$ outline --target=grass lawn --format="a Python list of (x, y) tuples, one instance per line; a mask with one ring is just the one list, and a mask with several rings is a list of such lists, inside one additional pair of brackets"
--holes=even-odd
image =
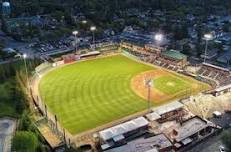
[(7, 81), (1, 84), (0, 85), (0, 117), (8, 116), (12, 117), (16, 117), (17, 115), (16, 109), (15, 105), (16, 105), (15, 101), (12, 101), (12, 87), (13, 87), (11, 83), (8, 82), (11, 80), (5, 80)]
[(50, 72), (44, 76), (39, 85), (41, 97), (48, 106), (50, 111), (58, 116), (58, 118), (62, 125), (66, 128), (73, 134), (79, 133), (96, 127), (139, 111), (145, 109), (147, 105), (145, 101), (134, 93), (130, 87), (130, 79), (135, 75), (141, 72), (153, 69), (155, 68), (137, 62), (120, 55), (88, 61), (85, 61), (59, 68)]
[[(40, 82), (39, 86), (40, 94), (43, 100), (48, 106), (49, 111), (57, 115), (59, 121), (70, 133), (75, 134), (85, 131), (110, 122), (114, 120), (118, 119), (143, 110), (147, 107), (147, 102), (132, 91), (131, 86), (131, 79), (136, 75), (148, 70), (155, 70), (155, 68), (151, 66), (137, 62), (121, 55), (117, 55), (109, 57), (80, 62), (55, 69), (44, 76)], [(168, 77), (160, 77), (155, 83), (155, 87), (167, 94), (175, 93), (190, 86), (178, 77), (178, 74), (170, 73)], [(187, 76), (182, 78), (187, 80)], [(189, 81), (188, 83), (193, 83), (193, 81)]]
[(173, 75), (165, 75), (167, 76), (163, 76), (156, 79), (154, 79), (154, 87), (160, 91), (164, 93), (169, 95), (170, 94), (174, 94), (183, 90), (186, 90), (187, 88), (191, 88), (191, 84), (190, 81), (183, 79), (185, 78), (180, 78)]

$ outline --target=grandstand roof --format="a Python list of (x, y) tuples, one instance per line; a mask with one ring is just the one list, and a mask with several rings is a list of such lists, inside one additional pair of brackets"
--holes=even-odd
[(187, 56), (183, 54), (178, 51), (174, 50), (170, 49), (172, 50), (169, 50), (161, 52), (162, 55), (172, 58), (179, 60), (186, 59), (187, 57)]
[(154, 121), (161, 118), (161, 116), (155, 112), (151, 112), (153, 113), (148, 113), (146, 116), (148, 120), (153, 121)]
[(171, 102), (167, 104), (154, 108), (151, 110), (154, 112), (158, 115), (162, 115), (169, 112), (179, 109), (184, 107), (184, 105), (178, 101), (174, 101), (172, 102)]
[(169, 112), (182, 108), (184, 105), (178, 101), (175, 101), (170, 103), (157, 107), (152, 109), (152, 111), (153, 111), (158, 115), (162, 115)]
[(132, 42), (132, 40), (124, 39), (123, 42), (133, 44), (131, 45), (141, 46), (139, 47), (144, 47), (145, 43), (141, 41), (137, 41), (133, 40)]
[(130, 121), (126, 122), (122, 124), (117, 125), (113, 127), (109, 128), (99, 132), (101, 138), (105, 141), (113, 138), (114, 140), (121, 139), (123, 138), (123, 134), (127, 133), (128, 132), (132, 131), (145, 126), (148, 125), (148, 121), (143, 117), (139, 117), (139, 118), (134, 119)]
[(218, 92), (226, 90), (231, 88), (231, 84), (228, 85), (224, 86), (222, 86), (220, 87), (215, 89), (216, 92)]
[(212, 67), (213, 68), (225, 71), (229, 72), (229, 69), (218, 66), (207, 63), (203, 63), (204, 66)]

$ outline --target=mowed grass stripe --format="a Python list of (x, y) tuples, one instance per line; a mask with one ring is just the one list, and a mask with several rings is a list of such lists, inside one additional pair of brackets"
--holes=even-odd
[(134, 61), (120, 55), (72, 64), (52, 71), (43, 77), (40, 83), (40, 91), (42, 99), (45, 101), (52, 113), (56, 114), (61, 124), (73, 134), (88, 130), (128, 115), (142, 110), (146, 108), (146, 102), (135, 94), (130, 87), (130, 81), (133, 76), (137, 74), (154, 68)]

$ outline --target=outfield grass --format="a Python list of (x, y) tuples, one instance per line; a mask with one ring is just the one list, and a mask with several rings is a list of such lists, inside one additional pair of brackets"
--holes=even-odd
[[(39, 86), (40, 94), (43, 100), (48, 106), (49, 111), (57, 115), (59, 121), (70, 133), (75, 134), (85, 131), (110, 122), (114, 120), (118, 119), (143, 110), (147, 107), (147, 102), (132, 91), (131, 86), (131, 79), (136, 75), (149, 70), (155, 70), (155, 68), (146, 64), (142, 64), (121, 55), (117, 55), (109, 57), (80, 62), (55, 69), (44, 76), (40, 82)], [(186, 83), (179, 77), (177, 80), (178, 74), (170, 73), (168, 77), (162, 76), (159, 80), (155, 82), (155, 87), (164, 93), (173, 94), (183, 89), (188, 88), (188, 83), (195, 83), (196, 81), (187, 80), (190, 82)], [(162, 85), (169, 81), (174, 82), (174, 87), (167, 85)], [(187, 81), (186, 76), (181, 78)]]
[(44, 76), (40, 83), (40, 93), (43, 100), (48, 106), (50, 111), (58, 116), (58, 118), (62, 125), (66, 128), (73, 134), (88, 130), (128, 115), (145, 109), (147, 106), (146, 102), (132, 91), (130, 87), (130, 79), (135, 75), (141, 72), (153, 69), (153, 67), (138, 63), (123, 56), (119, 55), (110, 57), (87, 61), (82, 62), (66, 66), (62, 68), (59, 68), (51, 72)]

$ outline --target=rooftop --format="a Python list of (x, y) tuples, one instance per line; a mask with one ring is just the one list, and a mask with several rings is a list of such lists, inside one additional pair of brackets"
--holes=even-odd
[(204, 66), (211, 67), (216, 69), (225, 71), (229, 72), (229, 69), (218, 66), (207, 63), (203, 63)]
[(184, 122), (177, 128), (174, 130), (178, 133), (177, 134), (175, 137), (176, 141), (179, 142), (184, 140), (185, 139), (186, 139), (194, 134), (207, 127), (208, 125), (208, 123), (204, 120), (200, 119), (202, 118), (196, 117), (192, 117), (194, 118), (191, 118)]
[(174, 50), (170, 49), (172, 50), (169, 50), (161, 52), (162, 55), (172, 58), (179, 60), (186, 59), (187, 57), (187, 56), (183, 54), (178, 51)]
[(167, 148), (172, 146), (172, 144), (167, 137), (163, 134), (160, 134), (152, 137), (146, 138), (143, 137), (132, 141), (127, 143), (128, 144), (118, 147), (105, 151), (106, 152), (157, 152), (161, 149)]
[(175, 101), (170, 103), (157, 107), (152, 109), (152, 111), (159, 115), (162, 115), (169, 112), (182, 108), (184, 105), (178, 101)]
[(114, 139), (112, 140), (117, 141), (119, 139), (123, 139), (122, 135), (126, 133), (137, 129), (148, 125), (148, 121), (143, 117), (138, 117), (140, 118), (137, 118), (115, 126), (104, 130), (99, 132), (100, 137), (105, 141), (110, 139)]
[(221, 87), (215, 89), (216, 92), (219, 92), (224, 90), (229, 89), (231, 88), (231, 84), (225, 86), (221, 86)]

